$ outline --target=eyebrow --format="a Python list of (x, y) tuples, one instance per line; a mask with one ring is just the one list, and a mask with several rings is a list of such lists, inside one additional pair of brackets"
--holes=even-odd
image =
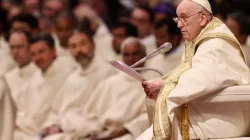
[(182, 14), (181, 12), (180, 17), (187, 16), (187, 14), (183, 13)]

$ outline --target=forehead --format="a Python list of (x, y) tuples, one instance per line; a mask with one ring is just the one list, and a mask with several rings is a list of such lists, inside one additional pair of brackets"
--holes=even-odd
[(49, 47), (46, 43), (45, 41), (39, 41), (37, 42), (36, 42), (30, 45), (31, 52), (32, 51), (34, 51), (44, 49), (49, 49)]
[(10, 42), (13, 41), (15, 42), (15, 40), (19, 40), (19, 39), (27, 41), (27, 38), (25, 34), (20, 32), (14, 32), (16, 33), (12, 33), (10, 36)]
[(133, 17), (144, 17), (149, 18), (150, 15), (145, 11), (144, 10), (139, 8), (135, 8), (132, 14)]
[(56, 21), (56, 25), (55, 23), (56, 27), (64, 27), (73, 28), (73, 23), (72, 19), (64, 17), (60, 18), (59, 17)]
[(183, 0), (178, 6), (176, 12), (178, 16), (183, 15), (189, 15), (189, 14), (194, 12), (196, 10), (195, 3), (193, 1), (189, 0)]
[(160, 32), (167, 32), (168, 34), (168, 29), (169, 29), (167, 24), (164, 24), (164, 25), (160, 27), (155, 29), (155, 31)]
[(76, 43), (81, 41), (88, 42), (89, 42), (89, 40), (87, 36), (83, 33), (76, 33), (72, 35), (69, 39), (69, 43)]
[(113, 28), (112, 31), (114, 33), (119, 33), (117, 32), (121, 33), (125, 33), (126, 31), (125, 27), (119, 26), (120, 27)]
[(135, 42), (127, 44), (124, 48), (124, 52), (127, 53), (131, 52), (140, 51), (140, 44), (138, 42)]
[(12, 27), (17, 28), (26, 27), (30, 28), (28, 23), (21, 21), (14, 21), (14, 24), (13, 22)]

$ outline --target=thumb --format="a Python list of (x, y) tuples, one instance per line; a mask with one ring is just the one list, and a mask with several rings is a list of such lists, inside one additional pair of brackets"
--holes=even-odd
[(142, 87), (145, 88), (147, 87), (150, 82), (148, 81), (143, 81), (142, 83)]

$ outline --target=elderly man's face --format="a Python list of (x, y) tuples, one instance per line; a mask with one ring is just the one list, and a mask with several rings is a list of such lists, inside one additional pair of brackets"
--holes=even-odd
[(75, 59), (83, 68), (87, 67), (90, 63), (94, 55), (94, 45), (87, 36), (83, 33), (75, 33), (69, 38), (68, 45), (70, 51), (72, 55)]
[[(139, 48), (141, 48), (139, 43), (131, 43), (129, 44), (128, 44), (124, 47), (122, 55), (123, 59), (123, 62), (129, 66), (133, 65), (135, 63), (144, 57), (144, 56), (141, 49)], [(141, 67), (144, 65), (142, 64), (137, 67)]]
[(175, 19), (175, 22), (177, 22), (178, 29), (179, 27), (181, 31), (184, 39), (188, 41), (192, 41), (194, 39), (198, 36), (202, 29), (201, 20), (200, 15), (201, 17), (202, 12), (197, 11), (197, 9), (195, 4), (193, 1), (185, 0), (177, 7), (177, 13), (178, 19)]

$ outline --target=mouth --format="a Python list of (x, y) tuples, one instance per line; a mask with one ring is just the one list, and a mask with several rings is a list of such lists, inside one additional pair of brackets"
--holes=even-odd
[(43, 62), (42, 61), (38, 61), (36, 62), (35, 62), (37, 66), (39, 66), (43, 65)]

